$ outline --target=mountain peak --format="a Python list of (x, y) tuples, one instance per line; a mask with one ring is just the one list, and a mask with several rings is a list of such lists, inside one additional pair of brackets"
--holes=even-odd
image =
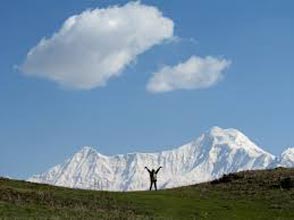
[(77, 153), (87, 154), (92, 153), (98, 153), (95, 148), (89, 146), (85, 146), (81, 148)]
[(235, 150), (239, 149), (247, 151), (250, 155), (256, 155), (262, 153), (266, 154), (271, 157), (274, 158), (274, 156), (260, 148), (243, 133), (237, 129), (231, 128), (224, 129), (220, 127), (216, 126), (213, 126), (209, 131), (205, 133), (206, 137), (207, 137), (213, 141), (213, 145), (219, 147), (228, 147)]
[(236, 129), (232, 128), (223, 129), (223, 128), (217, 126), (213, 126), (208, 132), (210, 135), (215, 136), (224, 136), (228, 135), (233, 136), (239, 136), (237, 135), (245, 136), (242, 132)]
[(209, 131), (210, 133), (214, 133), (223, 132), (224, 129), (218, 126), (213, 126)]
[(294, 165), (294, 148), (288, 148), (282, 152), (279, 158), (277, 158), (273, 166), (291, 167), (293, 167)]
[(288, 148), (282, 152), (281, 156), (283, 157), (284, 156), (289, 155), (287, 156), (292, 155), (293, 155), (293, 159), (294, 157), (294, 147), (290, 148)]

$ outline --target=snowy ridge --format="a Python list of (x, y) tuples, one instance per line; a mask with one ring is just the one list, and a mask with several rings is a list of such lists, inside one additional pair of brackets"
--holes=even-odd
[[(123, 155), (106, 156), (99, 153), (94, 149), (86, 146), (63, 163), (54, 167), (42, 174), (33, 176), (29, 181), (69, 187), (117, 191), (144, 190), (148, 189), (149, 183), (149, 176), (143, 167), (156, 168), (163, 165), (163, 169), (158, 173), (158, 184), (159, 188), (168, 188), (193, 184), (210, 180), (220, 177), (224, 174), (243, 170), (258, 169), (264, 169), (277, 160), (274, 156), (255, 145), (252, 141), (239, 131), (235, 129), (224, 129), (217, 127), (213, 127), (212, 129), (204, 133), (196, 140), (172, 150), (153, 153), (131, 153)], [(294, 163), (294, 152), (293, 154), (293, 165)]]
[(291, 168), (289, 167), (294, 167), (294, 148), (289, 148), (287, 149), (281, 153), (282, 154), (278, 157), (276, 159), (271, 166), (272, 167), (286, 167)]

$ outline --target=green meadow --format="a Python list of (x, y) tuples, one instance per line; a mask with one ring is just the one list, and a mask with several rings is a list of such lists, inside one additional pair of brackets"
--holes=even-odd
[(111, 192), (87, 190), (74, 189), (31, 183), (23, 181), (0, 178), (0, 219), (120, 219), (211, 219), (234, 219), (238, 220), (257, 219), (271, 220), (275, 219), (279, 220), (294, 219), (294, 169), (277, 168), (272, 170), (246, 171), (224, 176), (218, 180), (206, 183), (183, 187), (156, 191), (124, 192)]

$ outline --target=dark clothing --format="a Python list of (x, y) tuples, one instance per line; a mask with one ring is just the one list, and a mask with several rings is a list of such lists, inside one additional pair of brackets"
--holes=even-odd
[(155, 189), (157, 192), (157, 181), (155, 180), (156, 181), (151, 181), (150, 186), (150, 192), (152, 190), (152, 186), (153, 184)]
[(150, 192), (152, 189), (153, 184), (156, 191), (157, 189), (157, 174), (159, 171), (161, 167), (160, 167), (155, 171), (153, 168), (151, 171), (146, 167), (145, 167), (149, 173), (150, 177)]
[(151, 182), (152, 181), (157, 181), (157, 172), (156, 174), (155, 170), (151, 170), (153, 171), (149, 172)]

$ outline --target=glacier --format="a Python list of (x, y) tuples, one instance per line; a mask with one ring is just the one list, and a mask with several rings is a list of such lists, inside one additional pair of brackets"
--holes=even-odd
[(241, 132), (236, 129), (223, 129), (219, 127), (213, 127), (195, 140), (174, 149), (170, 150), (153, 153), (132, 153), (109, 156), (101, 154), (91, 147), (84, 147), (63, 163), (58, 165), (39, 175), (35, 175), (27, 180), (28, 181), (75, 188), (114, 191), (128, 191), (147, 190), (149, 186), (149, 176), (143, 167), (156, 168), (162, 165), (162, 169), (158, 174), (158, 188), (169, 188), (189, 185), (212, 180), (220, 177), (225, 174), (244, 170), (263, 169), (273, 166), (294, 166), (294, 149), (289, 149), (283, 153), (281, 157), (276, 157), (260, 148)]

